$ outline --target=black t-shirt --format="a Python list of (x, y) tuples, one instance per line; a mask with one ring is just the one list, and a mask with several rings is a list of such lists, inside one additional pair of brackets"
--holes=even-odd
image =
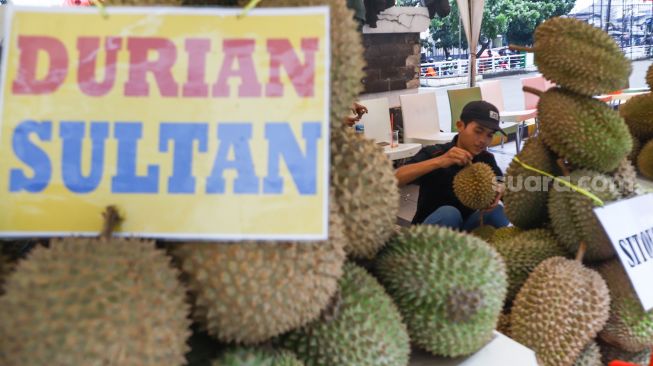
[[(417, 179), (413, 183), (418, 184), (420, 188), (417, 207), (417, 211), (412, 221), (413, 224), (421, 224), (429, 215), (442, 206), (454, 206), (461, 212), (463, 219), (467, 219), (474, 211), (461, 203), (455, 195), (453, 191), (453, 182), (455, 175), (464, 167), (456, 165), (445, 168), (437, 169)], [(433, 145), (424, 147), (411, 159), (410, 163), (417, 163), (441, 156), (457, 144), (458, 136), (455, 136), (452, 142), (445, 144)], [(497, 164), (493, 154), (483, 151), (472, 159), (473, 163), (480, 162), (486, 163), (491, 166), (497, 176), (501, 177), (503, 174)]]

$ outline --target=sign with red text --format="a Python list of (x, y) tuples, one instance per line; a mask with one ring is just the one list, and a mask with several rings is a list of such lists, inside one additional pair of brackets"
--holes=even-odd
[(2, 74), (0, 145), (0, 237), (79, 235), (96, 235), (101, 227), (101, 213), (107, 205), (115, 205), (124, 219), (116, 235), (162, 238), (221, 240), (314, 240), (327, 238), (328, 213), (329, 107), (329, 7), (256, 9), (243, 16), (241, 9), (150, 7), (106, 7), (106, 17), (96, 8), (27, 8), (10, 6), (6, 10)]

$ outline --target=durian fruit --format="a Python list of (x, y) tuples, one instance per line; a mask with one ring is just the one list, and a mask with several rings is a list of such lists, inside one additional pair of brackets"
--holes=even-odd
[(474, 229), (471, 233), (472, 234), (489, 243), (492, 239), (497, 229), (493, 226), (489, 225), (483, 225)]
[[(506, 172), (506, 189), (503, 198), (507, 218), (517, 227), (527, 229), (542, 227), (548, 222), (547, 202), (549, 182), (548, 178), (525, 168), (513, 159)], [(556, 176), (560, 174), (560, 170), (556, 163), (555, 158), (545, 145), (540, 137), (536, 136), (529, 139), (522, 150), (516, 157), (523, 163)]]
[(610, 290), (611, 304), (610, 317), (607, 323), (599, 335), (602, 340), (628, 352), (640, 352), (653, 346), (653, 310), (645, 312), (619, 260), (615, 259), (601, 265), (598, 270), (605, 280)]
[(653, 64), (650, 66), (649, 67), (646, 76), (646, 81), (649, 86), (650, 89), (653, 90)]
[(182, 0), (103, 0), (103, 3), (108, 6), (113, 6), (111, 5), (120, 6), (182, 6)]
[(612, 178), (613, 178), (620, 195), (625, 198), (629, 198), (637, 195), (640, 189), (637, 180), (637, 173), (632, 163), (628, 158), (624, 158), (615, 171), (611, 173)]
[(651, 358), (651, 348), (647, 348), (640, 352), (627, 352), (600, 340), (598, 340), (602, 356), (603, 364), (608, 365), (612, 361), (618, 360), (631, 363), (640, 366), (649, 366), (649, 362)]
[(456, 174), (453, 183), (453, 189), (456, 196), (460, 201), (465, 206), (475, 210), (487, 209), (495, 200), (497, 195), (496, 184), (496, 174), (490, 165), (478, 162), (466, 167)]
[(286, 351), (274, 351), (261, 348), (246, 348), (238, 347), (226, 351), (216, 360), (211, 363), (211, 366), (305, 366), (292, 352)]
[(535, 63), (545, 78), (563, 87), (581, 95), (590, 96), (606, 93), (626, 88), (632, 71), (632, 66), (612, 37), (602, 30), (584, 22), (573, 18), (554, 17), (544, 22), (537, 27), (534, 34), (534, 48), (511, 46), (511, 48), (535, 53)]
[(641, 150), (638, 156), (637, 163), (638, 168), (640, 173), (645, 177), (649, 179), (653, 180), (653, 139), (648, 141)]
[(4, 293), (3, 289), (3, 285), (5, 280), (11, 272), (13, 270), (14, 264), (7, 256), (0, 252), (0, 296)]
[(409, 360), (410, 348), (406, 326), (402, 323), (400, 314), (396, 306), (375, 278), (363, 269), (352, 263), (346, 263), (343, 277), (339, 280), (339, 303), (330, 314), (285, 335), (280, 339), (280, 344), (285, 348), (293, 351), (308, 366), (342, 366), (346, 365), (369, 366), (406, 366)]
[(0, 308), (4, 314), (0, 318), (0, 364), (4, 366), (45, 365), (88, 365), (155, 366), (184, 364), (190, 323), (188, 318), (189, 308), (185, 301), (186, 293), (178, 278), (179, 274), (163, 251), (157, 250), (153, 241), (118, 239), (105, 240), (85, 238), (72, 238), (51, 241), (50, 248), (36, 247), (17, 267), (5, 284), (6, 293), (0, 299)]
[(536, 267), (516, 297), (511, 312), (511, 334), (513, 339), (535, 351), (541, 366), (560, 366), (573, 364), (589, 341), (593, 339), (603, 327), (608, 318), (610, 309), (610, 298), (607, 286), (598, 273), (583, 266), (581, 262), (560, 257), (554, 257), (546, 260)]
[(510, 313), (505, 311), (500, 314), (496, 328), (497, 331), (509, 337), (510, 337)]
[(633, 143), (633, 147), (630, 154), (628, 155), (628, 159), (632, 162), (636, 163), (638, 155), (641, 150), (642, 146), (642, 144), (638, 138), (633, 135), (632, 137)]
[(572, 366), (603, 366), (602, 361), (602, 356), (598, 345), (593, 339), (585, 348), (580, 355), (576, 360)]
[(493, 236), (490, 241), (490, 243), (498, 243), (503, 241), (508, 240), (518, 235), (524, 231), (516, 226), (510, 226), (508, 227), (504, 227), (500, 228), (495, 231)]
[[(364, 50), (362, 44), (361, 34), (357, 31), (358, 25), (354, 17), (354, 12), (348, 8), (346, 1), (332, 0), (267, 0), (259, 2), (258, 7), (281, 7), (326, 5), (330, 7), (330, 31), (331, 53), (330, 73), (331, 85), (330, 103), (331, 130), (343, 129), (343, 119), (351, 113), (350, 109), (352, 104), (356, 99), (363, 88), (361, 81), (365, 76), (363, 69), (366, 65), (363, 55)], [(365, 160), (356, 155), (351, 155), (346, 158), (353, 160)], [(239, 0), (238, 5), (243, 6), (250, 2), (248, 0)]]
[(653, 138), (653, 93), (646, 93), (648, 94), (639, 95), (630, 99), (619, 108), (619, 113), (625, 121), (633, 135), (641, 141), (646, 141)]
[(413, 343), (433, 354), (452, 357), (468, 355), (477, 351), (492, 339), (492, 334), (502, 310), (507, 286), (506, 268), (500, 256), (491, 246), (480, 239), (448, 228), (427, 225), (413, 226), (394, 239), (392, 243), (378, 255), (375, 267), (379, 278), (395, 301), (405, 320)]
[(510, 304), (530, 274), (540, 263), (549, 258), (557, 256), (565, 256), (566, 252), (564, 248), (558, 243), (554, 235), (550, 230), (542, 229), (533, 229), (535, 230), (524, 231), (511, 239), (503, 241), (494, 242), (493, 246), (503, 258), (507, 267), (508, 281), (508, 290), (506, 299), (506, 303)]
[[(597, 204), (589, 197), (560, 184), (555, 184), (550, 192), (548, 206), (552, 227), (560, 243), (567, 248), (568, 252), (572, 254), (578, 250), (581, 240), (587, 244), (587, 251), (584, 258), (591, 262), (605, 260), (611, 258), (616, 254), (610, 241), (593, 211)], [(605, 203), (619, 199), (620, 196), (613, 179), (611, 177), (587, 170), (578, 170), (571, 173), (570, 182), (594, 194)]]
[(331, 184), (335, 191), (335, 201), (339, 207), (339, 211), (345, 223), (344, 232), (347, 239), (347, 245), (345, 249), (348, 255), (356, 258), (371, 259), (394, 233), (394, 226), (399, 208), (399, 191), (393, 168), (391, 163), (378, 145), (371, 140), (366, 139), (348, 129), (339, 129), (332, 132), (331, 147), (332, 151)]
[[(622, 159), (632, 151), (632, 138), (628, 129), (619, 114), (604, 103), (598, 100), (577, 95), (565, 90), (557, 88), (552, 88), (541, 94), (538, 106), (542, 138), (548, 147), (560, 157), (567, 159), (573, 166), (595, 170), (603, 173), (615, 170)], [(526, 92), (540, 93), (529, 88), (523, 88)]]
[(330, 216), (329, 240), (320, 242), (280, 242), (187, 243), (178, 246), (172, 251), (186, 276), (188, 287), (194, 298), (193, 318), (211, 335), (222, 341), (249, 344), (259, 343), (314, 320), (327, 305), (337, 289), (337, 280), (342, 274), (342, 267), (345, 260), (343, 232), (343, 225), (338, 215), (332, 212)]

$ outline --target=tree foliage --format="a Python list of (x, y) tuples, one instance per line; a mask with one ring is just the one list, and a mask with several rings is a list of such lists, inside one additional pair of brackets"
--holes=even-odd
[[(534, 30), (541, 22), (552, 17), (568, 14), (575, 5), (575, 0), (486, 0), (481, 31), (481, 38), (482, 49), (488, 46), (489, 40), (495, 39), (499, 35), (506, 35), (509, 42), (517, 44), (532, 44)], [(444, 19), (438, 18), (431, 20), (430, 33), (436, 47), (444, 49), (448, 57), (450, 48), (457, 47), (460, 43), (463, 48), (468, 47), (463, 27), (459, 19), (459, 9), (455, 0), (450, 0), (452, 7), (451, 14)]]

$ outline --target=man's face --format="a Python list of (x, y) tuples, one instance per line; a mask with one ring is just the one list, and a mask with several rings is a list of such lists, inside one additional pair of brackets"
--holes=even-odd
[(466, 127), (462, 121), (458, 121), (457, 125), (459, 132), (459, 142), (462, 148), (468, 151), (474, 155), (478, 155), (489, 146), (495, 133), (494, 130), (484, 127), (473, 121), (468, 123)]

